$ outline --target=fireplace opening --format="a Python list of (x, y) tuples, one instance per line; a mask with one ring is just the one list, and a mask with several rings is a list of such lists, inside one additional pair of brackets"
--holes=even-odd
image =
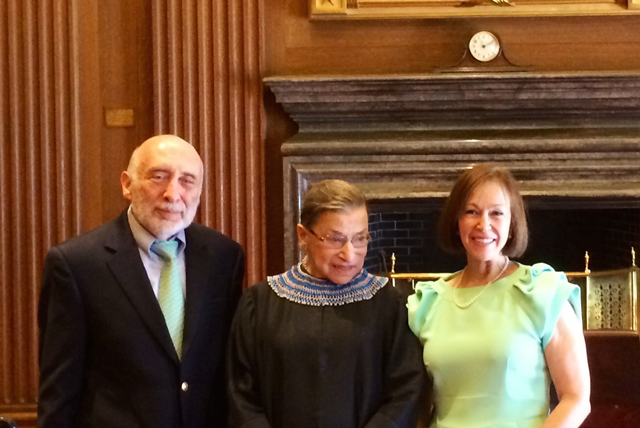
[[(529, 244), (526, 252), (516, 260), (527, 265), (544, 261), (560, 271), (576, 272), (585, 270), (585, 252), (589, 252), (589, 268), (593, 271), (627, 268), (632, 264), (631, 247), (640, 250), (640, 201), (609, 198), (593, 198), (526, 196), (525, 200), (529, 229)], [(449, 254), (440, 249), (436, 240), (436, 233), (438, 218), (444, 202), (443, 198), (428, 198), (419, 200), (387, 201), (371, 201), (369, 208), (369, 225), (372, 238), (365, 265), (369, 271), (384, 274), (390, 271), (392, 254), (396, 254), (395, 271), (399, 273), (430, 273), (453, 272), (465, 267), (465, 257)]]

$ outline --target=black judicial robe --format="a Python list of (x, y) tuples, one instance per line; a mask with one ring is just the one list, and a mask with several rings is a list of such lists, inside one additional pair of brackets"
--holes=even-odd
[(425, 378), (420, 345), (408, 328), (405, 301), (390, 284), (385, 286), (369, 299), (336, 306), (310, 306), (279, 297), (266, 281), (247, 289), (241, 299), (232, 327), (228, 359), (230, 426), (246, 428), (340, 428), (415, 427)]

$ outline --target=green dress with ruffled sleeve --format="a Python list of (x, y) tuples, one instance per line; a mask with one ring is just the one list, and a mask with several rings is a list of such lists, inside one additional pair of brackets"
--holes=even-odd
[[(408, 298), (409, 326), (423, 344), (423, 359), (434, 378), (435, 403), (436, 415), (431, 428), (533, 428), (541, 426), (549, 412), (549, 396), (550, 376), (543, 351), (550, 340), (564, 304), (569, 301), (581, 320), (580, 288), (568, 282), (564, 273), (554, 271), (550, 266), (541, 263), (531, 266), (521, 265), (510, 275), (491, 284), (479, 295), (481, 287), (455, 289), (447, 283), (453, 276), (430, 282), (421, 282), (416, 285), (416, 292)], [(467, 308), (460, 308), (476, 297)]]

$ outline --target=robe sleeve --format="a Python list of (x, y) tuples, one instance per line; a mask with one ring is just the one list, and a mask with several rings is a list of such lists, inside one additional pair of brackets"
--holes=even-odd
[(427, 405), (426, 398), (431, 394), (426, 394), (431, 388), (426, 375), (426, 370), (421, 357), (421, 347), (419, 341), (409, 329), (404, 299), (397, 294), (395, 313), (395, 323), (393, 327), (391, 345), (386, 357), (385, 380), (385, 391), (383, 403), (364, 428), (394, 428), (415, 427), (420, 406)]
[(232, 325), (229, 342), (227, 366), (229, 409), (229, 427), (236, 428), (270, 428), (264, 409), (259, 388), (260, 383), (257, 373), (257, 363), (255, 313), (254, 294), (248, 289), (241, 298)]

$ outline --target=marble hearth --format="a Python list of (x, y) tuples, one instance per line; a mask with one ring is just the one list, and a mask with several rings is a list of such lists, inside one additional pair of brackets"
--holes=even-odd
[[(589, 217), (588, 211), (601, 210), (604, 214), (592, 223), (610, 227), (612, 218), (626, 217), (628, 224), (618, 227), (626, 235), (618, 252), (627, 254), (629, 244), (640, 245), (637, 229), (640, 222), (640, 74), (626, 73), (589, 74), (507, 73), (503, 74), (452, 74), (401, 76), (271, 77), (264, 82), (299, 127), (299, 132), (283, 144), (285, 212), (285, 268), (300, 259), (294, 229), (299, 217), (300, 198), (310, 183), (327, 178), (341, 178), (359, 184), (371, 200), (373, 215), (392, 212), (407, 213), (407, 221), (437, 210), (460, 171), (471, 163), (489, 161), (500, 163), (510, 168), (519, 180), (530, 210), (538, 209), (548, 214), (549, 210), (569, 210), (567, 220), (571, 221), (573, 208)], [(556, 228), (559, 243), (572, 238)]]

